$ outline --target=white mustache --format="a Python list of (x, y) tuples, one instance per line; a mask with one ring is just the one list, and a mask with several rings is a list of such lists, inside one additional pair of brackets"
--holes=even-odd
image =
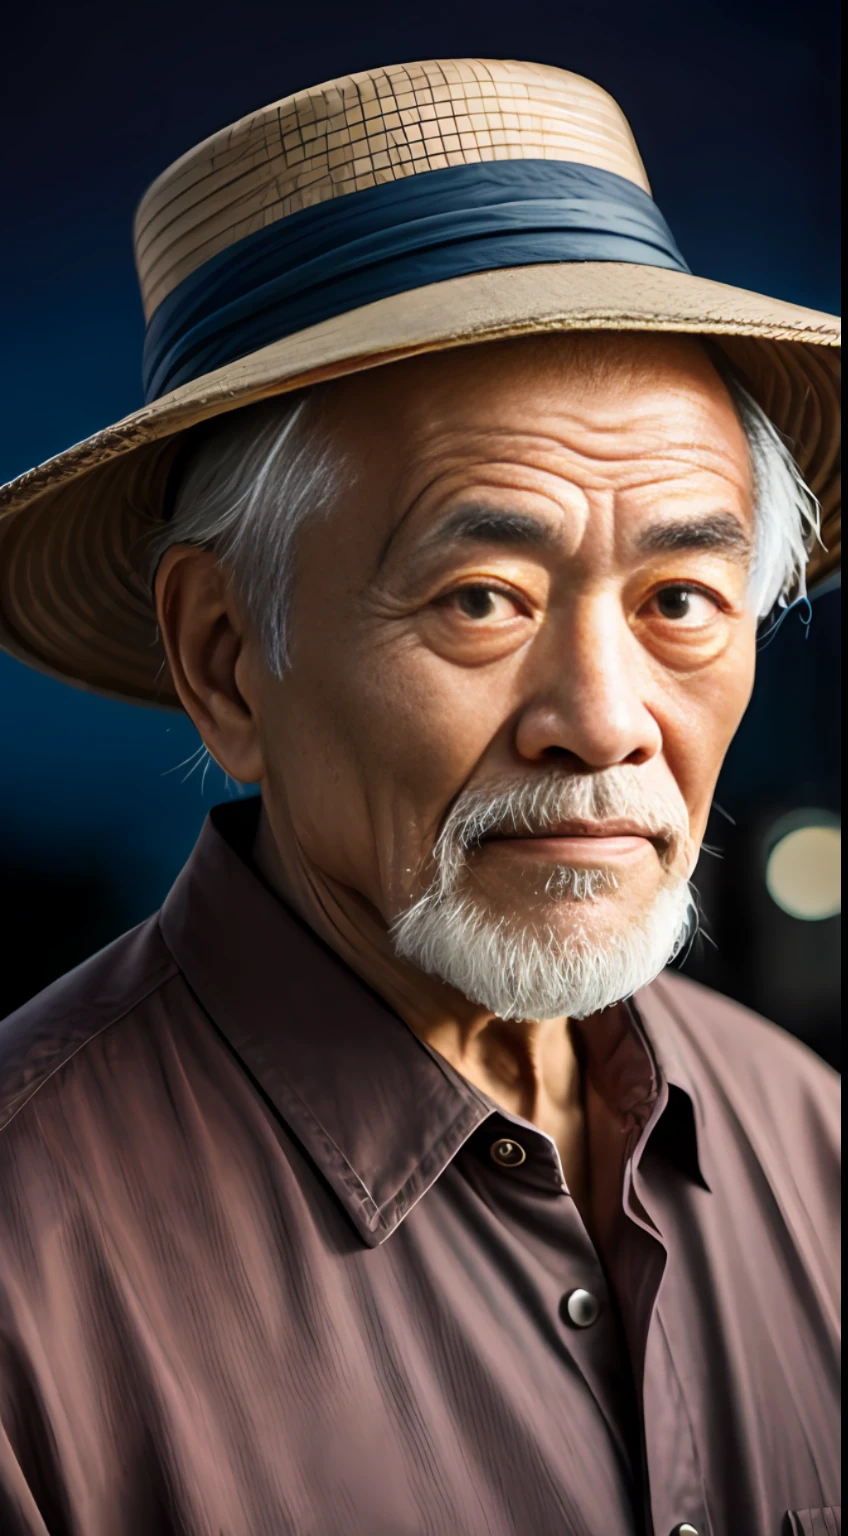
[(514, 780), (470, 789), (461, 793), (451, 808), (432, 852), (443, 875), (454, 871), (466, 854), (487, 836), (517, 834), (540, 835), (567, 822), (600, 823), (618, 821), (634, 822), (659, 844), (658, 853), (666, 868), (675, 862), (689, 832), (688, 814), (682, 799), (656, 792), (645, 784), (640, 768), (619, 766), (590, 773), (549, 772), (534, 780)]

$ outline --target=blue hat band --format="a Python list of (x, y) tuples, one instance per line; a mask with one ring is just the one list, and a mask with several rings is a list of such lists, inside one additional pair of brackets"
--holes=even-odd
[(645, 191), (615, 173), (571, 162), (531, 159), (468, 164), (422, 173), (314, 204), (240, 239), (185, 278), (159, 305), (147, 326), (143, 368), (147, 403), (217, 368), (322, 321), (386, 297), (475, 272), (554, 262), (625, 262), (689, 272), (659, 209)]

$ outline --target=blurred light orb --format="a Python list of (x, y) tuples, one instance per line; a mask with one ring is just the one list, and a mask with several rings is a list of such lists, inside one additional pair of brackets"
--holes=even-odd
[(773, 902), (791, 917), (804, 921), (822, 921), (841, 913), (841, 827), (837, 824), (824, 825), (819, 822), (796, 825), (777, 839), (769, 854), (765, 874), (766, 885)]

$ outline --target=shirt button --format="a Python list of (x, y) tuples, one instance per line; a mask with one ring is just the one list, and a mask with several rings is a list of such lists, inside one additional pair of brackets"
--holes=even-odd
[(685, 1522), (676, 1526), (670, 1534), (670, 1536), (701, 1536), (697, 1529), (691, 1523)]
[(565, 1311), (570, 1322), (575, 1326), (581, 1328), (588, 1328), (596, 1322), (601, 1310), (599, 1301), (592, 1293), (582, 1288), (578, 1288), (571, 1292), (565, 1299)]
[(507, 1138), (499, 1138), (490, 1146), (490, 1154), (492, 1158), (500, 1167), (515, 1167), (521, 1165), (526, 1159), (526, 1153), (523, 1147), (515, 1141)]

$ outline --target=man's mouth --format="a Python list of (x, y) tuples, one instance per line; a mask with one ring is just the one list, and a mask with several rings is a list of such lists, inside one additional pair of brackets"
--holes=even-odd
[(487, 833), (479, 845), (492, 850), (529, 856), (567, 864), (595, 866), (638, 858), (652, 848), (662, 859), (667, 851), (668, 838), (631, 820), (594, 822), (577, 820), (565, 822), (530, 834), (525, 828), (506, 827)]

